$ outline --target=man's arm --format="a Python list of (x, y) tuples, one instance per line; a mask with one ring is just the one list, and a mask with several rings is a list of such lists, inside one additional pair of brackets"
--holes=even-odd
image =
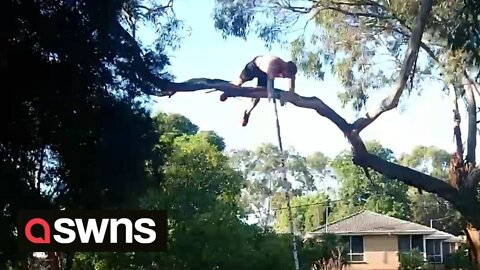
[(274, 60), (269, 63), (267, 71), (267, 87), (268, 101), (269, 101), (273, 98), (274, 94), (274, 80), (278, 73), (278, 70), (280, 65), (277, 61)]
[(268, 101), (269, 101), (273, 98), (274, 94), (274, 77), (267, 73), (267, 93)]
[(289, 78), (289, 91), (294, 93), (295, 91), (295, 78), (296, 80), (295, 76), (293, 76)]

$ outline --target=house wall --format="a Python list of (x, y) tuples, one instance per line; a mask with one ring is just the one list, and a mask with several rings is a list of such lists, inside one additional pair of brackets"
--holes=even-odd
[[(363, 236), (364, 250), (364, 258), (365, 262), (353, 262), (349, 264), (346, 268), (348, 270), (397, 270), (399, 265), (398, 256), (398, 239), (396, 235), (385, 235), (381, 236)], [(443, 265), (437, 264), (433, 265), (433, 269), (437, 269), (441, 270), (444, 269)]]
[(346, 268), (349, 270), (397, 270), (399, 264), (397, 254), (398, 247), (396, 235), (384, 236), (363, 236), (364, 250), (364, 258), (365, 262), (359, 263), (358, 262), (352, 263)]

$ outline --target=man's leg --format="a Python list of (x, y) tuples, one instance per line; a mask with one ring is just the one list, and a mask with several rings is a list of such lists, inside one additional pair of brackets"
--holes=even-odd
[[(241, 72), (239, 76), (234, 81), (230, 82), (235, 85), (240, 86), (244, 84), (245, 82), (250, 81), (254, 79), (254, 77), (252, 74), (252, 70), (251, 66), (252, 61), (248, 63)], [(220, 97), (220, 99), (222, 102), (226, 100), (227, 98), (226, 94), (224, 93), (222, 93)]]
[(244, 113), (243, 122), (242, 121), (242, 126), (246, 126), (248, 123), (250, 115), (253, 110), (258, 104), (260, 100), (260, 98), (252, 98), (252, 103), (253, 101), (252, 108), (251, 106), (250, 110), (246, 110)]
[[(246, 126), (248, 123), (250, 115), (253, 110), (258, 104), (260, 102), (260, 98), (252, 98), (252, 103), (253, 101), (252, 107), (244, 112), (244, 116), (242, 126)], [(267, 75), (264, 73), (260, 74), (255, 74), (258, 76), (257, 79), (257, 87), (261, 87), (266, 88), (267, 86)]]

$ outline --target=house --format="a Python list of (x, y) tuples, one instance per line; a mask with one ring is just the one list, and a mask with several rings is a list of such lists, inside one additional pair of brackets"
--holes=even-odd
[(349, 244), (348, 259), (350, 264), (346, 269), (353, 270), (397, 270), (399, 265), (398, 251), (408, 251), (417, 248), (423, 253), (424, 257), (434, 265), (436, 269), (442, 269), (444, 260), (447, 254), (452, 253), (463, 240), (448, 233), (415, 223), (384, 215), (369, 211), (362, 211), (337, 221), (323, 226), (306, 234), (305, 238), (313, 238), (326, 232), (342, 236)]

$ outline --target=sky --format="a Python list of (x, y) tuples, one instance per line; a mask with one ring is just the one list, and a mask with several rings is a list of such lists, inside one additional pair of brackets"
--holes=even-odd
[[(191, 28), (191, 34), (183, 39), (181, 47), (171, 55), (171, 72), (175, 75), (178, 82), (199, 77), (233, 80), (241, 71), (245, 64), (255, 56), (268, 53), (277, 55), (285, 59), (291, 58), (288, 48), (284, 49), (277, 47), (270, 51), (265, 47), (263, 42), (255, 38), (245, 40), (238, 38), (223, 39), (220, 32), (215, 30), (212, 18), (214, 1), (210, 0), (183, 0), (174, 3), (176, 15)], [(253, 149), (263, 143), (277, 144), (276, 130), (273, 104), (263, 98), (252, 114), (248, 126), (242, 128), (241, 123), (244, 111), (251, 105), (249, 98), (230, 98), (225, 102), (219, 102), (220, 92), (207, 93), (199, 91), (191, 93), (178, 93), (171, 97), (155, 98), (154, 109), (170, 113), (178, 113), (187, 117), (202, 130), (213, 130), (224, 138), (228, 149)], [(385, 113), (360, 134), (364, 141), (377, 140), (385, 147), (392, 149), (396, 155), (407, 152), (417, 145), (434, 146), (450, 151), (454, 151), (452, 111), (451, 102), (448, 97), (441, 93), (441, 85), (430, 84), (422, 95), (412, 97), (401, 107)], [(319, 151), (330, 157), (349, 147), (348, 142), (339, 129), (327, 119), (320, 116), (312, 110), (298, 108), (290, 103), (279, 109), (284, 148), (293, 147), (302, 154), (306, 155)], [(357, 118), (353, 112), (347, 108), (342, 109), (336, 93), (342, 90), (340, 82), (328, 73), (323, 81), (305, 78), (300, 72), (296, 82), (296, 92), (303, 96), (317, 96), (351, 123)], [(388, 93), (388, 89), (380, 95), (372, 97), (367, 104), (367, 109), (377, 105)], [(287, 82), (281, 79), (275, 81), (275, 86), (282, 89), (287, 89)], [(142, 34), (144, 39), (151, 39), (156, 34), (148, 31)], [(466, 115), (462, 115), (462, 132), (466, 134)], [(245, 86), (254, 85), (255, 81), (244, 84)]]

